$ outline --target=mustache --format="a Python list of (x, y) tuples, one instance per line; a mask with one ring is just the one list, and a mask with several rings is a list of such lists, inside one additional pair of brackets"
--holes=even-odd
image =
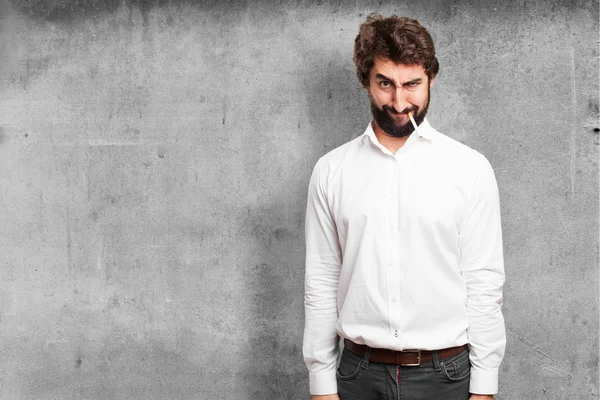
[(385, 105), (381, 107), (383, 110), (393, 114), (407, 114), (411, 111), (414, 115), (418, 111), (419, 107), (415, 106), (411, 107), (407, 107), (401, 111), (398, 111), (392, 106)]

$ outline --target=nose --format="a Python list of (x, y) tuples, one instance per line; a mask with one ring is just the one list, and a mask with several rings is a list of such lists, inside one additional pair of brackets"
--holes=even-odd
[(401, 112), (410, 106), (406, 99), (406, 94), (402, 87), (399, 87), (395, 89), (394, 94), (392, 100), (392, 104), (394, 108), (397, 112)]

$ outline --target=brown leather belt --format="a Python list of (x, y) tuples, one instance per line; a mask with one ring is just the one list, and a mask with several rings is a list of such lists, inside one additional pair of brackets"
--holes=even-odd
[[(416, 366), (426, 362), (432, 362), (433, 358), (433, 353), (437, 352), (439, 359), (445, 359), (458, 354), (469, 347), (466, 344), (461, 346), (432, 351), (424, 350), (411, 350), (397, 351), (385, 349), (371, 348), (369, 357), (369, 361), (388, 364), (392, 364), (404, 366)], [(344, 339), (344, 346), (350, 351), (360, 356), (364, 356), (367, 349), (366, 345), (357, 344), (347, 339)]]

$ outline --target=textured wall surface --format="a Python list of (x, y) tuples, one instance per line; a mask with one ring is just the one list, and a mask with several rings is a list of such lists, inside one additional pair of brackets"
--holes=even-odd
[(369, 120), (368, 100), (353, 74), (352, 45), (360, 23), (370, 11), (417, 17), (435, 36), (441, 67), (432, 95), (429, 118), (434, 127), (484, 153), (495, 168), (501, 194), (507, 278), (504, 309), (509, 339), (498, 399), (598, 399), (598, 130), (599, 126), (598, 1), (541, 1), (478, 2), (472, 1), (387, 2), (373, 1), (332, 2), (80, 0), (4, 0), (0, 8), (0, 399), (307, 399), (307, 373), (301, 357), (304, 258), (303, 221), (309, 175), (316, 160), (327, 151), (361, 134)]

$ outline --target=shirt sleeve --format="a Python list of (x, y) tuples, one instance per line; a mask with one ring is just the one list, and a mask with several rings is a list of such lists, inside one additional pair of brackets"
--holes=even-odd
[(305, 323), (303, 347), (304, 360), (309, 370), (310, 393), (314, 395), (319, 394), (330, 394), (337, 393), (336, 369), (339, 351), (336, 325), (338, 317), (337, 304), (337, 291), (342, 257), (335, 223), (328, 204), (326, 194), (326, 170), (320, 160), (315, 167), (309, 184), (305, 228), (306, 250), (305, 291)]
[(502, 289), (504, 282), (504, 269), (500, 209), (498, 188), (492, 167), (482, 155), (482, 164), (474, 183), (473, 190), (460, 226), (459, 243), (461, 254), (461, 272), (466, 284), (467, 294), (467, 310), (469, 318), (468, 335), (472, 368), (470, 379), (470, 392), (477, 394), (495, 394), (498, 390), (498, 371), (505, 351), (506, 337), (503, 317), (501, 312), (502, 300)]

